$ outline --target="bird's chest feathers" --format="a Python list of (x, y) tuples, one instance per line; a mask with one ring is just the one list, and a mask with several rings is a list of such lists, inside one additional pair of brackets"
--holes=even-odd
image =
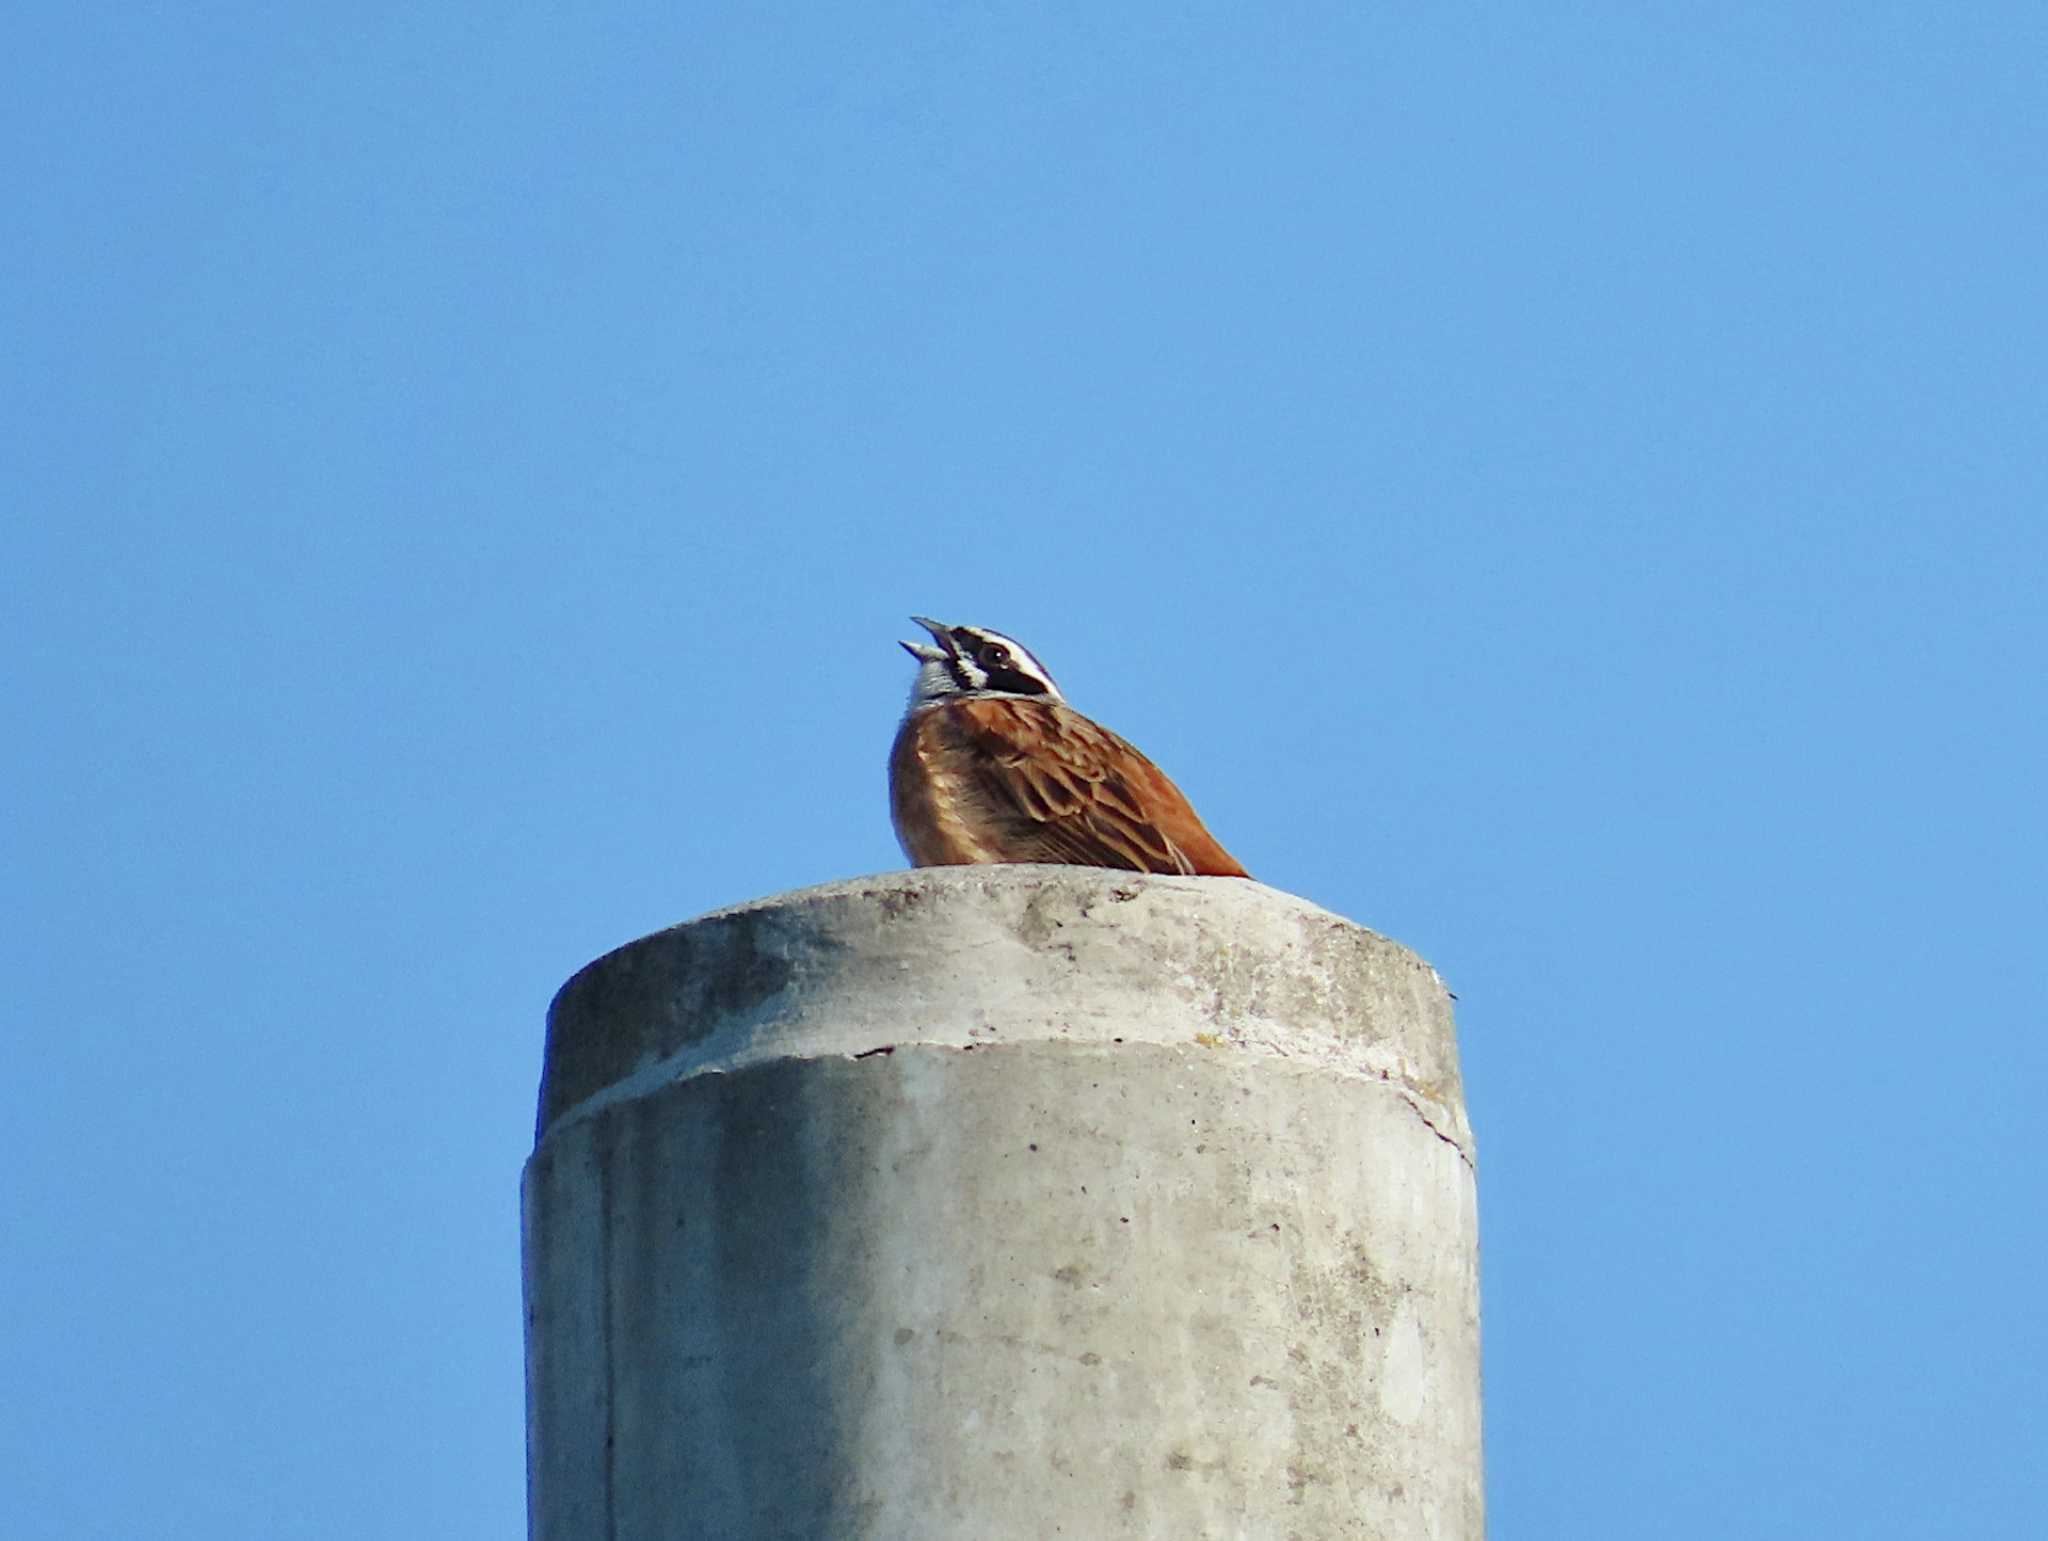
[(943, 860), (1004, 860), (1002, 844), (1006, 828), (1020, 817), (1018, 808), (999, 794), (992, 773), (1003, 762), (1013, 763), (1029, 751), (1015, 740), (1023, 713), (1000, 699), (946, 704), (914, 712), (903, 724), (892, 758), (892, 799), (897, 826), (907, 845), (944, 852)]

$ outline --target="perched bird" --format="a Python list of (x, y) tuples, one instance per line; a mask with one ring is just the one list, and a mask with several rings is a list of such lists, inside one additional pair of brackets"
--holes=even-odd
[(892, 815), (899, 842), (915, 866), (993, 863), (1059, 863), (1164, 873), (1248, 877), (1246, 870), (1211, 836), (1177, 786), (1134, 746), (1070, 707), (1049, 674), (1022, 644), (990, 630), (912, 617), (934, 640), (901, 644), (919, 663), (910, 701), (889, 757)]

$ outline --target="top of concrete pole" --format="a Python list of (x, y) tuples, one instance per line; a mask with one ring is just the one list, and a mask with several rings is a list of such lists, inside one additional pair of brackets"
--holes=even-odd
[(1392, 1084), (1438, 1136), (1472, 1161), (1448, 994), (1433, 968), (1402, 946), (1305, 901), (1246, 880), (1134, 874), (1082, 866), (934, 867), (835, 882), (718, 910), (621, 947), (583, 968), (561, 990), (550, 1009), (537, 1134), (674, 1081), (778, 1059), (883, 1053), (911, 1043), (969, 1049), (1048, 1038), (1107, 1046), (1173, 1033), (1181, 1050), (1253, 1053)]

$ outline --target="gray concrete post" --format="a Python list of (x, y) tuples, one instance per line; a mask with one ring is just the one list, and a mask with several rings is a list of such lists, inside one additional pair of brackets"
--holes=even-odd
[(1474, 1174), (1450, 1010), (1436, 973), (1404, 948), (1305, 902), (1245, 881), (1140, 876), (1071, 866), (926, 869), (833, 884), (718, 912), (619, 949), (574, 976), (551, 1009), (537, 1144), (524, 1183), (531, 1535), (538, 1541), (1004, 1541), (1008, 1538), (1431, 1538), (1476, 1541), (1483, 1535)]

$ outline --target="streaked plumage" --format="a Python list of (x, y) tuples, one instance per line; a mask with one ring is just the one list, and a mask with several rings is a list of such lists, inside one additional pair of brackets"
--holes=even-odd
[(899, 842), (916, 866), (1009, 862), (1051, 862), (1165, 873), (1249, 876), (1206, 829), (1179, 789), (1137, 748), (1068, 706), (1048, 673), (1020, 643), (983, 628), (947, 625), (917, 617), (936, 644), (902, 643), (921, 664), (911, 701), (891, 751), (891, 809)]

